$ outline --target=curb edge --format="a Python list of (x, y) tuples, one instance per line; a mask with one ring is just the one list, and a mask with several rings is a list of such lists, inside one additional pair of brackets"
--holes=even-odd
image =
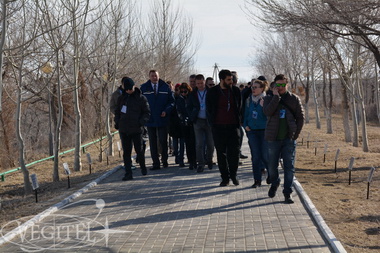
[[(90, 183), (85, 186), (64, 199), (60, 202), (59, 202), (38, 214), (21, 225), (4, 235), (0, 237), (0, 246), (6, 243), (11, 241), (11, 240), (25, 231), (36, 223), (39, 222), (48, 216), (52, 214), (77, 198), (90, 189), (94, 187), (103, 180), (110, 176), (123, 167), (119, 165), (106, 172), (102, 175)], [(0, 231), (1, 233), (1, 228)]]

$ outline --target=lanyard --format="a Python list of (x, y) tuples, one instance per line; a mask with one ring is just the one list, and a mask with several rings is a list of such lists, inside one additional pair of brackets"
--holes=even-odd
[(227, 98), (228, 103), (227, 112), (230, 110), (230, 96), (231, 94), (229, 89), (227, 87), (228, 95), (228, 96), (225, 95), (222, 89), (220, 89), (221, 92), (224, 97)]
[(205, 102), (204, 101), (205, 96), (207, 91), (205, 89), (203, 92), (203, 96), (199, 90), (198, 91), (198, 96), (200, 100), (201, 103)]

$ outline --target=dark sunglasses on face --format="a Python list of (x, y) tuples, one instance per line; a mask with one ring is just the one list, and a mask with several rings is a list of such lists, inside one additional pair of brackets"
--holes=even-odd
[(286, 87), (287, 84), (285, 83), (276, 83), (276, 86), (279, 87)]
[(189, 92), (187, 91), (180, 91), (181, 94), (187, 94)]
[(260, 88), (259, 86), (252, 86), (251, 89), (254, 90)]

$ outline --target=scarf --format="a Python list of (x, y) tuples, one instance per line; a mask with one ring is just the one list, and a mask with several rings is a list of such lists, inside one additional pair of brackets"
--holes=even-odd
[(266, 93), (264, 92), (259, 95), (257, 96), (250, 95), (252, 96), (250, 96), (253, 103), (257, 104), (260, 100), (260, 99), (265, 97)]

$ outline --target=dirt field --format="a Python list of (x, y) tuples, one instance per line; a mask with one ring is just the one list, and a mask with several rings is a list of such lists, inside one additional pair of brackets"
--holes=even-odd
[[(345, 143), (341, 118), (334, 117), (334, 134), (326, 134), (326, 125), (323, 119), (321, 130), (317, 130), (314, 118), (306, 125), (302, 134), (304, 144), (297, 147), (296, 176), (324, 219), (335, 235), (342, 243), (348, 252), (380, 252), (380, 152), (380, 132), (378, 126), (368, 126), (368, 135), (370, 152), (364, 153), (361, 147), (353, 147), (351, 143)], [(369, 200), (367, 198), (367, 181), (370, 169), (373, 165), (376, 169), (370, 188)], [(353, 169), (351, 173), (351, 183), (349, 186), (349, 175), (348, 168), (351, 156), (355, 158)], [(335, 158), (337, 149), (341, 149), (337, 165), (337, 173), (335, 173)], [(324, 158), (325, 144), (328, 144), (325, 163)], [(307, 147), (307, 137), (310, 133), (309, 149)], [(315, 155), (315, 147), (317, 147), (317, 155)], [(299, 144), (303, 141), (301, 137)]]
[[(316, 129), (314, 117), (305, 127), (299, 141), (297, 151), (296, 176), (335, 235), (342, 243), (348, 252), (380, 252), (380, 132), (378, 126), (368, 126), (368, 132), (370, 152), (362, 152), (361, 147), (353, 147), (351, 143), (345, 143), (340, 116), (334, 116), (334, 134), (325, 134), (326, 130), (324, 119), (320, 130)], [(17, 172), (6, 176), (6, 182), (1, 182), (1, 193), (0, 226), (8, 221), (27, 216), (33, 216), (68, 196), (105, 172), (119, 164), (121, 160), (117, 151), (114, 157), (109, 157), (109, 165), (106, 164), (106, 159), (101, 163), (96, 161), (98, 150), (94, 147), (86, 149), (93, 157), (93, 172), (90, 176), (86, 156), (82, 154), (83, 171), (74, 173), (71, 177), (71, 188), (67, 189), (67, 179), (62, 170), (61, 181), (56, 183), (51, 182), (52, 174), (52, 162), (45, 162), (34, 166), (29, 172), (37, 174), (40, 186), (39, 193), (39, 203), (36, 204), (34, 195), (23, 197), (22, 174)], [(367, 179), (371, 166), (377, 167), (370, 188), (370, 196), (367, 200)], [(351, 157), (356, 157), (352, 172), (351, 185), (349, 185), (349, 174), (347, 168)], [(341, 149), (337, 165), (337, 171), (335, 174), (335, 156), (337, 148)], [(62, 162), (68, 162), (72, 171), (71, 157), (63, 157)], [(324, 158), (325, 144), (328, 144), (325, 163)], [(307, 145), (307, 139), (309, 135), (309, 149)], [(315, 156), (315, 146), (317, 151)]]

